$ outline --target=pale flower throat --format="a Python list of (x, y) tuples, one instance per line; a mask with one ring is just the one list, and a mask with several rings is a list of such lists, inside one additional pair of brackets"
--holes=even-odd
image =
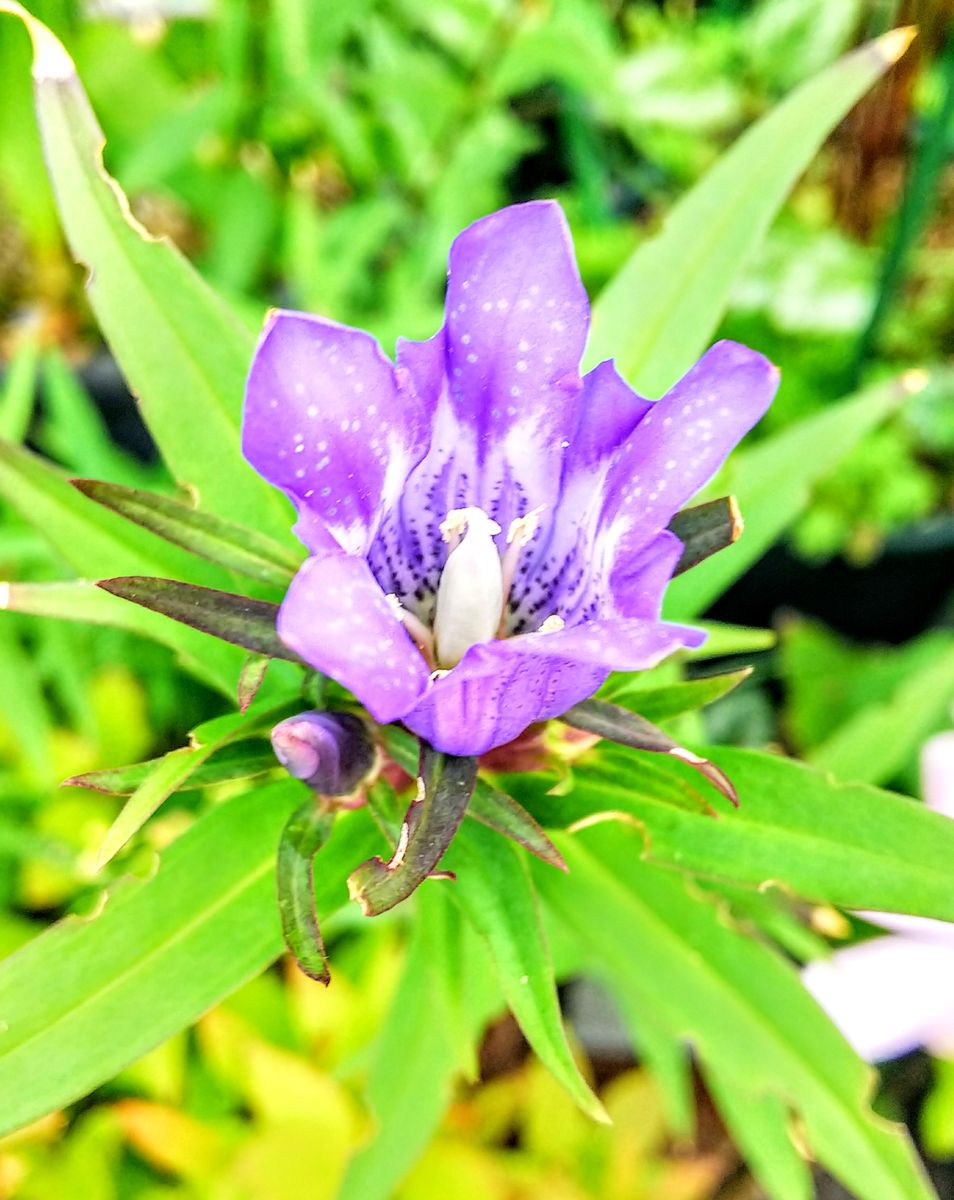
[[(538, 526), (542, 506), (511, 522), (502, 559), (493, 540), (502, 528), (478, 506), (451, 510), (439, 527), (443, 540), (452, 545), (439, 580), (433, 629), (429, 629), (418, 617), (404, 609), (395, 595), (389, 595), (388, 600), (427, 660), (440, 674), (456, 666), (471, 647), (504, 636), (505, 606), (510, 594), (521, 550), (531, 541)], [(562, 629), (564, 622), (558, 615), (550, 615), (536, 632), (547, 633)]]

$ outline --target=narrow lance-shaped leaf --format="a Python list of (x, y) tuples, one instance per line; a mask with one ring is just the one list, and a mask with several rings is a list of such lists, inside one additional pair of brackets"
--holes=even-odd
[(349, 878), (349, 891), (367, 916), (378, 915), (406, 899), (435, 869), (458, 829), (474, 788), (477, 775), (477, 759), (446, 755), (422, 743), (419, 794), (407, 810), (396, 851), (388, 863), (375, 856), (357, 868)]
[(0, 0), (0, 11), (17, 17), (26, 25), (34, 47), (33, 80), (42, 141), (63, 225), (74, 256), (89, 269), (89, 296), (100, 325), (140, 405), (144, 417), (172, 473), (181, 484), (194, 489), (203, 508), (262, 530), (291, 545), (289, 510), (283, 498), (245, 465), (239, 446), (240, 409), (246, 372), (253, 348), (253, 336), (170, 243), (154, 239), (132, 218), (126, 197), (104, 169), (102, 159), (104, 138), (69, 56), (55, 35), (14, 0)]
[(510, 843), (496, 838), (480, 827), (471, 823), (455, 842), (446, 860), (455, 871), (457, 881), (450, 895), (459, 902), (472, 926), (485, 938), (505, 997), (532, 1048), (582, 1110), (598, 1121), (609, 1121), (604, 1108), (583, 1078), (570, 1050), (562, 1023), (553, 966), (526, 857)]
[(752, 667), (745, 667), (733, 672), (713, 675), (658, 687), (641, 686), (641, 675), (620, 674), (613, 676), (601, 690), (599, 698), (623, 705), (651, 721), (659, 721), (702, 708), (732, 691), (751, 675)]
[(670, 212), (658, 235), (641, 244), (597, 299), (586, 357), (590, 366), (613, 356), (621, 373), (638, 390), (650, 396), (660, 395), (693, 364), (716, 329), (736, 280), (790, 191), (831, 131), (872, 84), (906, 51), (914, 31), (900, 28), (842, 58), (806, 82), (750, 128)]
[(101, 870), (169, 797), (213, 751), (214, 745), (196, 748), (185, 747), (171, 752), (160, 759), (130, 797), (109, 829), (96, 855), (95, 870)]
[[(566, 869), (561, 856), (552, 841), (536, 820), (514, 799), (478, 776), (466, 814), (505, 837), (509, 838), (540, 859), (562, 870)], [(381, 731), (386, 748), (391, 757), (409, 774), (414, 774), (416, 767), (415, 740), (396, 726), (390, 726)]]
[[(172, 752), (152, 763), (108, 831), (97, 854), (96, 865), (98, 870), (115, 855), (172, 793), (183, 788), (214, 754), (236, 741), (270, 727), (278, 715), (284, 712), (284, 708), (267, 711), (233, 725), (229, 723), (218, 736)], [(89, 786), (82, 775), (66, 782)]]
[(574, 706), (561, 716), (561, 720), (574, 727), (632, 748), (670, 755), (689, 765), (698, 771), (736, 806), (739, 798), (731, 781), (717, 765), (683, 747), (667, 734), (648, 721), (624, 708), (599, 700), (591, 699)]
[(314, 859), (329, 837), (334, 821), (334, 811), (313, 794), (290, 816), (282, 832), (279, 843), (276, 875), (278, 903), (284, 939), (300, 970), (310, 978), (327, 985), (331, 979), (325, 950), (319, 927), (314, 898)]
[(781, 955), (727, 923), (718, 907), (700, 896), (680, 872), (641, 861), (638, 838), (624, 825), (602, 825), (560, 842), (571, 869), (567, 876), (539, 870), (533, 874), (546, 901), (575, 934), (615, 988), (639, 998), (676, 1035), (690, 1040), (708, 1074), (751, 1097), (775, 1096), (782, 1102), (773, 1112), (763, 1106), (759, 1116), (764, 1122), (791, 1109), (800, 1115), (801, 1140), (855, 1194), (870, 1200), (927, 1200), (933, 1193), (902, 1129), (875, 1116), (868, 1107), (873, 1072), (860, 1061), (802, 985), (797, 973)]
[(267, 656), (254, 654), (250, 654), (243, 664), (239, 676), (237, 687), (237, 698), (240, 712), (244, 714), (252, 703), (263, 681), (271, 660)]
[(678, 575), (690, 569), (712, 555), (734, 543), (742, 535), (743, 521), (735, 498), (730, 496), (716, 499), (680, 511), (670, 520), (669, 528), (683, 543), (684, 549), (673, 573)]
[(256, 654), (297, 662), (302, 661), (279, 640), (275, 626), (279, 605), (215, 589), (201, 587), (172, 580), (142, 576), (129, 576), (97, 581), (99, 586), (108, 592), (222, 640), (242, 647)]
[(198, 510), (177, 500), (143, 490), (97, 480), (73, 479), (72, 484), (87, 497), (176, 545), (231, 570), (265, 583), (286, 588), (300, 562), (291, 551), (251, 529)]
[[(270, 744), (262, 739), (252, 739), (235, 745), (221, 747), (208, 760), (192, 759), (192, 770), (176, 786), (177, 791), (195, 790), (224, 782), (258, 777), (276, 770), (277, 763)], [(115, 796), (132, 796), (164, 759), (159, 758), (130, 765), (82, 773), (64, 780), (62, 786), (78, 786)]]

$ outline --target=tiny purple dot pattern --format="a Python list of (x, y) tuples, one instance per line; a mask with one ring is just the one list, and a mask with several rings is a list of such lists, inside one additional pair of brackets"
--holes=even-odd
[[(701, 632), (660, 620), (661, 602), (682, 547), (666, 527), (672, 516), (714, 475), (731, 449), (764, 413), (777, 387), (777, 371), (764, 357), (734, 342), (719, 342), (659, 401), (635, 394), (609, 361), (580, 376), (590, 313), (564, 216), (556, 202), (540, 201), (507, 208), (472, 223), (451, 246), (444, 325), (426, 342), (400, 341), (393, 364), (370, 335), (316, 316), (280, 311), (270, 315), (250, 368), (243, 421), (243, 452), (256, 470), (290, 497), (298, 513), (296, 532), (310, 552), (279, 610), (278, 635), (301, 656), (353, 692), (379, 722), (400, 720), (439, 750), (462, 755), (481, 754), (592, 694), (613, 669), (647, 669), (678, 648), (701, 644)], [(433, 675), (387, 596), (429, 625), (448, 548), (438, 528), (451, 509), (479, 506), (502, 527), (496, 543), (503, 555), (510, 522), (542, 507), (536, 531), (521, 551), (504, 612), (502, 637), (472, 646), (453, 670)], [(538, 633), (549, 617), (560, 617), (564, 628)]]

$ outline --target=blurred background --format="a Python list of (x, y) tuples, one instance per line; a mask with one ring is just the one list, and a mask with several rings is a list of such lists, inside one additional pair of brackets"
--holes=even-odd
[[(950, 724), (954, 676), (954, 375), (944, 363), (954, 344), (954, 2), (936, 0), (226, 0), (31, 0), (26, 6), (59, 34), (75, 61), (108, 139), (105, 158), (148, 230), (171, 238), (256, 328), (268, 303), (308, 309), (372, 330), (390, 351), (397, 333), (424, 338), (440, 324), (447, 245), (466, 223), (505, 203), (547, 196), (564, 204), (591, 296), (740, 132), (791, 89), (856, 44), (902, 23), (920, 27), (914, 47), (836, 132), (798, 186), (738, 288), (721, 332), (764, 351), (783, 368), (780, 397), (754, 437), (775, 432), (863, 385), (912, 367), (930, 367), (933, 381), (818, 486), (796, 528), (720, 601), (710, 616), (776, 630), (750, 681), (706, 712), (708, 738), (784, 749), (851, 776), (918, 795), (917, 749), (930, 734)], [(343, 1155), (370, 1132), (357, 1098), (368, 1051), (396, 981), (405, 933), (401, 916), (377, 923), (342, 920), (334, 929), (336, 981), (327, 993), (284, 967), (275, 968), (81, 1104), (0, 1141), (0, 1198), (276, 1200), (332, 1195), (319, 1172), (303, 1183), (302, 1167), (321, 1144)], [(119, 801), (57, 785), (66, 775), (146, 758), (183, 743), (189, 728), (223, 710), (222, 700), (180, 672), (167, 650), (124, 633), (5, 615), (0, 624), (0, 953), (8, 953), (65, 912), (88, 912), (102, 887), (92, 861)], [(616, 1126), (596, 1129), (575, 1111), (504, 1019), (486, 1036), (482, 1085), (461, 1088), (439, 1134), (398, 1193), (400, 1200), (453, 1196), (616, 1200), (759, 1196), (700, 1088), (698, 1132), (688, 1143), (669, 1136), (653, 1082), (625, 1053), (596, 997), (578, 993), (571, 1008)], [(170, 485), (95, 324), (61, 233), (33, 121), (27, 39), (15, 21), (0, 26), (0, 436), (26, 443), (76, 474), (155, 488)], [(877, 1105), (909, 1121), (945, 1196), (954, 1196), (954, 1065), (920, 1053), (888, 1066)], [(0, 579), (57, 579), (66, 573), (44, 542), (9, 510), (0, 506)], [(121, 868), (148, 870), (152, 853), (179, 832), (203, 797), (186, 792), (167, 803)], [(819, 1195), (842, 1195), (820, 1179)]]

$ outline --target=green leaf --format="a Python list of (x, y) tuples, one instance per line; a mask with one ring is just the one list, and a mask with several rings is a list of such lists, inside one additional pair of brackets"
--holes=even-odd
[(639, 672), (613, 675), (599, 693), (601, 699), (620, 704), (653, 722), (665, 720), (703, 707), (729, 693), (751, 675), (752, 668), (746, 667), (739, 670), (659, 687), (647, 686), (644, 673)]
[(631, 785), (614, 761), (612, 773), (602, 774), (597, 765), (574, 770), (574, 790), (565, 798), (541, 797), (541, 808), (563, 805), (563, 820), (585, 821), (600, 813), (621, 812), (643, 831), (645, 858), (674, 865), (710, 878), (758, 887), (774, 881), (808, 899), (848, 908), (907, 913), (954, 921), (954, 890), (951, 886), (951, 864), (954, 860), (954, 827), (950, 820), (907, 798), (862, 785), (842, 785), (800, 763), (756, 751), (712, 747), (707, 753), (732, 777), (739, 795), (739, 809), (714, 819), (674, 805), (666, 792), (656, 788), (650, 775), (640, 771)]
[(738, 1087), (714, 1071), (706, 1080), (707, 1086), (726, 1124), (734, 1142), (740, 1149), (755, 1176), (772, 1200), (812, 1200), (815, 1195), (811, 1171), (793, 1143), (789, 1129), (790, 1115), (788, 1107), (778, 1096), (766, 1093), (754, 1094), (748, 1089)]
[[(115, 887), (98, 915), (90, 919), (67, 918), (0, 963), (0, 1007), (6, 1027), (0, 1045), (0, 1130), (9, 1131), (82, 1097), (125, 1066), (191, 1022), (219, 1000), (266, 967), (283, 949), (274, 891), (275, 850), (282, 824), (301, 797), (300, 786), (290, 780), (240, 794), (214, 807), (163, 853), (157, 873), (145, 882), (129, 882)], [(366, 813), (356, 812), (341, 816), (326, 849), (315, 893), (318, 910), (325, 917), (346, 902), (345, 877), (355, 861), (375, 848), (379, 838)]]
[(769, 947), (729, 927), (712, 904), (692, 893), (681, 875), (640, 861), (638, 835), (619, 825), (604, 825), (558, 841), (571, 869), (567, 876), (536, 869), (535, 877), (545, 899), (603, 966), (617, 991), (626, 992), (659, 1017), (673, 1035), (690, 1040), (708, 1074), (750, 1097), (776, 1097), (775, 1108), (760, 1107), (763, 1120), (791, 1108), (799, 1113), (805, 1137), (818, 1159), (854, 1192), (868, 1200), (924, 1200), (933, 1194), (902, 1132), (874, 1116), (867, 1105), (874, 1073), (861, 1062), (803, 987), (796, 971)]
[(526, 860), (510, 842), (499, 839), (479, 825), (469, 824), (457, 839), (444, 860), (457, 876), (452, 895), (459, 900), (471, 924), (486, 940), (505, 997), (532, 1048), (583, 1111), (598, 1121), (609, 1121), (604, 1109), (583, 1078), (570, 1050), (562, 1023), (551, 960)]
[(746, 655), (772, 649), (776, 645), (777, 637), (775, 631), (766, 629), (693, 619), (693, 625), (705, 631), (707, 635), (706, 641), (700, 648), (684, 652), (686, 658), (703, 660), (732, 655)]
[(100, 580), (96, 585), (111, 594), (165, 616), (201, 632), (243, 648), (256, 654), (298, 663), (300, 659), (280, 641), (275, 628), (279, 605), (223, 591), (151, 576), (127, 576)]
[(668, 755), (687, 764), (704, 776), (712, 785), (734, 804), (738, 804), (736, 791), (730, 779), (717, 765), (682, 746), (667, 734), (639, 715), (619, 706), (594, 698), (575, 705), (558, 719), (572, 726), (630, 748)]
[(875, 386), (832, 405), (763, 442), (734, 455), (718, 480), (719, 491), (729, 487), (737, 499), (745, 521), (745, 533), (735, 544), (695, 568), (690, 574), (674, 581), (667, 590), (664, 611), (669, 618), (687, 619), (705, 611), (726, 589), (776, 541), (807, 504), (813, 484), (827, 475), (869, 431), (882, 421), (909, 396), (926, 385), (926, 376), (912, 371), (898, 379)]
[[(196, 790), (224, 782), (257, 777), (275, 771), (277, 764), (270, 742), (261, 739), (250, 740), (216, 750), (214, 743), (208, 747), (214, 752), (211, 758), (194, 762), (193, 768), (177, 785), (176, 791)], [(80, 786), (115, 796), (132, 795), (164, 760), (159, 758), (150, 761), (78, 774), (63, 781), (63, 786)]]
[(169, 242), (153, 239), (132, 219), (127, 200), (102, 165), (103, 136), (67, 52), (50, 31), (13, 0), (0, 0), (0, 11), (21, 18), (30, 33), (34, 50), (33, 79), (42, 141), (64, 228), (74, 255), (89, 271), (88, 293), (99, 323), (140, 405), (144, 417), (176, 481), (196, 493), (200, 507), (255, 527), (291, 545), (289, 509), (284, 499), (253, 472), (241, 456), (238, 436), (245, 377), (253, 350), (252, 336)]
[(743, 527), (742, 518), (734, 497), (722, 497), (689, 508), (676, 513), (668, 527), (683, 544), (683, 552), (673, 572), (674, 576), (684, 573), (712, 555), (732, 545), (741, 535)]
[(272, 540), (250, 529), (196, 509), (173, 499), (142, 490), (91, 479), (74, 479), (70, 482), (85, 496), (180, 547), (228, 569), (276, 587), (286, 588), (299, 564), (299, 558)]
[[(545, 862), (560, 869), (566, 869), (558, 851), (537, 821), (510, 796), (478, 776), (472, 796), (465, 815), (478, 821), (515, 842)], [(417, 768), (417, 740), (395, 725), (380, 730), (382, 738), (389, 754), (408, 774), (415, 776)]]
[(377, 856), (358, 866), (349, 878), (349, 891), (367, 916), (379, 915), (407, 898), (435, 869), (458, 829), (474, 788), (477, 769), (476, 759), (443, 754), (422, 743), (420, 770), (421, 790), (406, 812), (396, 851), (387, 864)]
[(915, 755), (923, 741), (943, 723), (954, 698), (954, 646), (938, 654), (937, 658), (904, 680), (887, 702), (870, 705), (838, 728), (829, 738), (809, 751), (807, 757), (809, 762), (841, 779), (879, 784), (891, 779)]
[[(0, 441), (0, 495), (32, 525), (67, 563), (82, 576), (93, 577), (135, 572), (147, 575), (171, 575), (202, 579), (219, 578), (217, 570), (90, 502), (72, 487), (64, 473), (25, 449)], [(185, 628), (179, 628), (153, 618), (112, 620), (117, 608), (109, 601), (97, 605), (87, 597), (87, 584), (58, 585), (13, 584), (1, 597), (5, 607), (40, 613), (45, 603), (47, 615), (112, 624), (151, 635), (180, 652), (190, 669), (226, 695), (232, 695), (242, 658), (236, 651)], [(56, 606), (72, 597), (76, 607), (66, 603), (66, 612)]]
[(39, 354), (37, 344), (32, 340), (24, 343), (12, 357), (0, 390), (0, 438), (15, 443), (22, 442), (28, 432), (34, 409)]
[(186, 748), (171, 751), (159, 759), (142, 782), (131, 795), (105, 836), (96, 856), (95, 870), (99, 871), (135, 834), (171, 794), (177, 790), (182, 784), (212, 752), (212, 747)]
[(805, 83), (747, 131), (694, 188), (670, 211), (660, 232), (639, 247), (596, 300), (586, 360), (589, 366), (613, 357), (619, 370), (637, 389), (651, 396), (662, 395), (697, 359), (719, 323), (734, 284), (788, 194), (830, 132), (872, 84), (904, 53), (913, 35), (909, 30), (896, 30), (850, 54)]
[(284, 940), (299, 969), (310, 978), (327, 985), (331, 979), (314, 903), (314, 858), (327, 842), (334, 823), (334, 810), (319, 806), (318, 798), (312, 794), (288, 819), (279, 840), (277, 867), (277, 896)]

